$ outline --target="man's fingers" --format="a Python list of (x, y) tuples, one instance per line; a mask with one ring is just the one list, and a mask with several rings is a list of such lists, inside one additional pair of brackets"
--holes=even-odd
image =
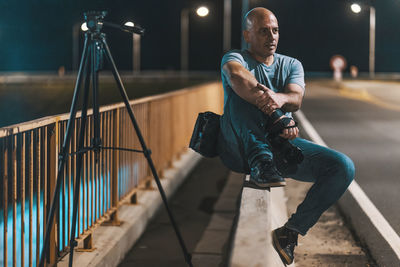
[(297, 127), (293, 127), (295, 128), (287, 128), (283, 130), (282, 134), (280, 134), (280, 136), (286, 139), (292, 140), (293, 139), (297, 137), (299, 132), (299, 131)]
[(258, 83), (257, 85), (257, 89), (258, 88), (261, 90), (265, 91), (269, 90), (269, 88), (262, 84)]
[(267, 104), (267, 100), (266, 97), (261, 90), (257, 90), (256, 95), (255, 103), (259, 109), (260, 108), (261, 108)]

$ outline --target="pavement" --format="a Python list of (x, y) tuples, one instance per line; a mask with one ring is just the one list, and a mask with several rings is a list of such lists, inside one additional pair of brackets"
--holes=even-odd
[[(296, 267), (325, 266), (335, 267), (348, 266), (360, 267), (375, 266), (377, 265), (370, 257), (353, 235), (349, 227), (343, 219), (336, 205), (334, 205), (325, 212), (314, 227), (310, 229), (306, 236), (299, 236), (298, 245), (295, 251), (295, 263)], [(303, 199), (311, 184), (297, 181), (289, 179), (285, 188), (286, 195), (288, 196), (287, 207), (289, 213), (294, 212), (297, 206)]]
[[(195, 266), (218, 266), (209, 263), (217, 260), (222, 264), (226, 263), (228, 252), (228, 241), (235, 214), (236, 199), (239, 194), (240, 186), (233, 190), (234, 200), (222, 202), (217, 202), (228, 180), (229, 170), (217, 159), (203, 159), (192, 171), (170, 201), (171, 210), (175, 216), (188, 250), (193, 256), (193, 262), (197, 262)], [(150, 223), (142, 236), (127, 254), (125, 258), (118, 266), (123, 267), (128, 266), (155, 267), (164, 267), (169, 266), (174, 267), (187, 266), (184, 260), (182, 252), (165, 210), (162, 206), (158, 213)]]
[(395, 81), (386, 81), (348, 80), (344, 80), (339, 86), (339, 93), (343, 96), (352, 99), (363, 101), (382, 108), (391, 110), (396, 111), (400, 111), (400, 83)]

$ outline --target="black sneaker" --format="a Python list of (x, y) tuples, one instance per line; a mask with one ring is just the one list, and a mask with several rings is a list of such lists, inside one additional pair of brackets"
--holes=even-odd
[(284, 179), (271, 161), (263, 160), (258, 160), (251, 169), (250, 176), (250, 181), (258, 186), (263, 188), (274, 187), (279, 187), (287, 185)]
[(288, 264), (288, 265), (292, 263), (294, 258), (294, 249), (297, 244), (298, 234), (297, 232), (287, 228), (284, 226), (282, 227), (274, 230), (272, 236), (273, 234), (273, 243), (274, 247), (278, 253), (283, 263)]

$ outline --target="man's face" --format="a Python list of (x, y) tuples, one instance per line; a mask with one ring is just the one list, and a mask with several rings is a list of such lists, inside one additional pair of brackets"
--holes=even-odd
[(274, 54), (277, 48), (279, 37), (279, 33), (278, 22), (276, 17), (272, 14), (262, 16), (253, 19), (252, 27), (248, 30), (244, 30), (244, 36), (245, 40), (249, 45), (250, 51), (254, 53), (259, 57), (266, 58)]

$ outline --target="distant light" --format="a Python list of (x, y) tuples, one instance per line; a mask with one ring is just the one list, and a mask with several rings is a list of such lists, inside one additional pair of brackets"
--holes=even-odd
[(360, 13), (361, 11), (361, 6), (358, 4), (355, 3), (351, 5), (351, 10), (355, 13)]
[(81, 30), (85, 32), (89, 30), (88, 29), (86, 22), (84, 22), (83, 24), (82, 22), (81, 29)]
[(130, 27), (134, 27), (134, 23), (130, 21), (127, 22), (123, 25)]
[(209, 9), (207, 7), (203, 6), (201, 7), (199, 7), (196, 11), (196, 12), (200, 17), (204, 17), (208, 15), (209, 13)]

